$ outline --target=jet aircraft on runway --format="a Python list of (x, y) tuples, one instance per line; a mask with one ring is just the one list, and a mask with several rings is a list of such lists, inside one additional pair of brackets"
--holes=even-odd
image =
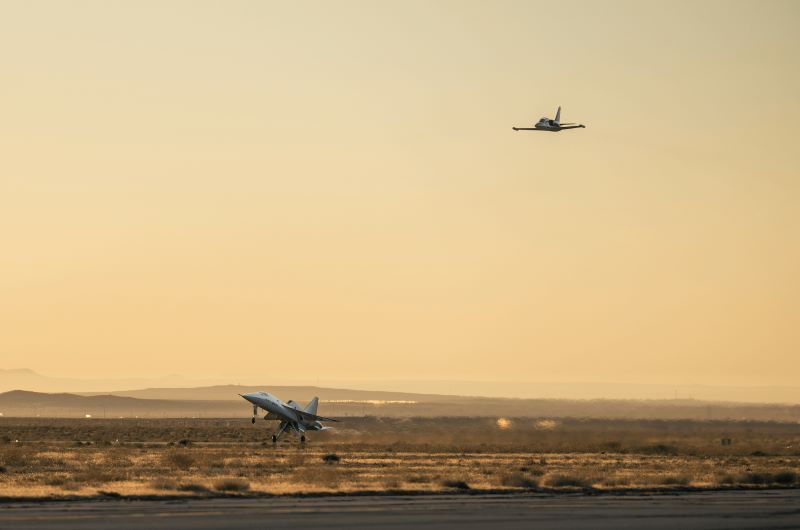
[(255, 423), (259, 408), (266, 411), (265, 420), (271, 420), (280, 421), (278, 429), (272, 436), (272, 442), (276, 443), (279, 437), (285, 432), (294, 429), (300, 434), (300, 441), (305, 443), (305, 432), (309, 430), (316, 431), (326, 430), (332, 428), (322, 425), (321, 421), (339, 421), (334, 419), (322, 417), (316, 415), (319, 399), (318, 397), (314, 397), (305, 408), (301, 409), (298, 403), (290, 400), (286, 403), (264, 391), (243, 394), (239, 395), (253, 405), (252, 423)]
[(543, 117), (532, 127), (511, 127), (515, 131), (523, 130), (556, 132), (567, 129), (581, 128), (585, 128), (585, 126), (581, 124), (571, 123), (560, 123), (560, 117), (561, 107), (558, 107), (556, 115), (554, 119)]

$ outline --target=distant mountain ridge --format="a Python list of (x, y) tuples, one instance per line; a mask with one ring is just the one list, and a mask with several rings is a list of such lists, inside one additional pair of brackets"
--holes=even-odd
[[(315, 397), (328, 401), (337, 400), (360, 401), (414, 401), (435, 402), (450, 401), (464, 399), (464, 396), (382, 391), (331, 388), (311, 386), (265, 385), (213, 385), (215, 386), (188, 388), (151, 388), (136, 390), (104, 392), (112, 395), (144, 399), (181, 400), (228, 400), (241, 401), (239, 394), (261, 391), (267, 391), (278, 396), (285, 396), (294, 400), (307, 401)], [(81, 395), (96, 395), (100, 393), (81, 393)]]
[(136, 416), (149, 417), (190, 417), (203, 415), (207, 416), (230, 417), (241, 415), (241, 407), (232, 407), (230, 402), (208, 401), (196, 401), (188, 402), (164, 400), (146, 400), (122, 396), (106, 395), (83, 396), (69, 393), (44, 393), (19, 390), (0, 393), (0, 416), (84, 417), (88, 415), (97, 418), (106, 416), (110, 418), (121, 416), (126, 417)]
[[(563, 400), (486, 398), (367, 392), (305, 387), (305, 392), (324, 394), (324, 390), (337, 390), (320, 402), (320, 412), (329, 417), (364, 416), (405, 417), (481, 416), (486, 417), (606, 418), (663, 420), (670, 419), (769, 421), (800, 422), (800, 405), (774, 405), (706, 402), (690, 400)], [(249, 419), (252, 408), (242, 400), (191, 399), (187, 400), (151, 399), (113, 395), (81, 395), (65, 393), (51, 394), (17, 390), (0, 394), (0, 416), (98, 418), (136, 417), (207, 418), (212, 417)], [(287, 393), (278, 395), (283, 399), (295, 399), (303, 403), (311, 395), (300, 392), (304, 387), (284, 387)], [(414, 398), (394, 400), (395, 397)]]
[[(417, 394), (430, 396), (478, 396), (529, 399), (639, 399), (662, 400), (685, 398), (716, 402), (800, 404), (800, 386), (719, 386), (690, 384), (676, 385), (636, 383), (578, 382), (556, 383), (550, 382), (439, 380), (387, 380), (325, 381), (326, 385), (315, 385), (321, 389), (358, 389), (364, 392), (391, 393), (398, 397), (390, 398), (385, 395), (376, 395), (375, 399), (406, 399), (400, 395)], [(257, 385), (249, 383), (262, 383), (254, 378), (190, 379), (175, 375), (152, 378), (89, 379), (49, 377), (26, 368), (16, 369), (0, 369), (0, 392), (20, 389), (41, 392), (68, 392), (88, 395), (106, 393), (152, 399), (204, 399), (208, 398), (236, 400), (237, 396), (228, 394), (227, 386), (263, 390), (275, 390), (313, 388), (302, 381), (296, 382), (285, 379)], [(217, 388), (200, 397), (196, 388)]]

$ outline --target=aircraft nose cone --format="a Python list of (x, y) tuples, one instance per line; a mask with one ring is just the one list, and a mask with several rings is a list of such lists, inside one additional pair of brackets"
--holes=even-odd
[(239, 394), (240, 396), (249, 402), (253, 403), (254, 396), (251, 394)]

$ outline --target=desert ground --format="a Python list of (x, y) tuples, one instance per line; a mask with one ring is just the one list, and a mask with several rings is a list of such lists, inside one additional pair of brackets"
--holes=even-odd
[(309, 434), (309, 441), (301, 445), (295, 435), (284, 438), (276, 445), (267, 442), (275, 423), (262, 421), (253, 426), (248, 419), (78, 419), (0, 418), (0, 496), (7, 500), (33, 498), (266, 496), (292, 494), (549, 492), (685, 491), (709, 489), (792, 488), (800, 487), (800, 424), (771, 422), (603, 420), (564, 420), (545, 418), (389, 418), (363, 417), (340, 422), (335, 430)]

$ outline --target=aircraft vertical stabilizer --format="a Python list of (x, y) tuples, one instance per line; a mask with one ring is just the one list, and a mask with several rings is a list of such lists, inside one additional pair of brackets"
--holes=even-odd
[(314, 397), (305, 408), (304, 411), (305, 412), (315, 415), (317, 414), (317, 411), (319, 399), (318, 397)]
[(560, 123), (560, 117), (561, 107), (559, 106), (554, 120), (556, 123)]

